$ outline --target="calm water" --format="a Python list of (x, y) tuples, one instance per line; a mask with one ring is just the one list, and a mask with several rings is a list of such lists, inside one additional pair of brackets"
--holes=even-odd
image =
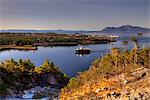
[[(128, 47), (130, 50), (133, 46), (133, 45), (130, 41), (129, 35), (119, 35), (121, 36), (118, 40), (117, 42), (114, 42), (110, 44), (103, 44), (93, 45), (83, 46), (86, 47), (91, 48), (93, 52), (91, 54), (82, 56), (82, 57), (75, 54), (75, 49), (81, 47), (81, 46), (63, 47), (38, 47), (38, 50), (34, 51), (24, 51), (12, 50), (0, 52), (0, 61), (6, 60), (7, 59), (11, 59), (11, 58), (15, 60), (24, 59), (31, 59), (31, 60), (36, 66), (40, 66), (46, 58), (47, 58), (52, 61), (58, 66), (62, 69), (63, 72), (67, 74), (71, 77), (76, 75), (78, 73), (76, 72), (81, 72), (87, 69), (88, 69), (91, 64), (91, 62), (95, 60), (97, 58), (103, 55), (107, 52), (108, 52), (111, 47), (113, 46), (123, 48), (122, 41), (125, 40), (129, 40), (129, 44)], [(150, 47), (149, 42), (150, 44), (150, 37), (147, 35), (142, 36), (144, 37), (138, 37), (138, 41), (141, 46), (144, 47)]]

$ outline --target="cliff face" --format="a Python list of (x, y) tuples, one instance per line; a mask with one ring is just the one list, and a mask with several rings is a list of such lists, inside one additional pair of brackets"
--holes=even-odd
[[(150, 58), (150, 49), (144, 49), (137, 51), (137, 53), (136, 54), (134, 49), (130, 52), (119, 52), (114, 54), (114, 50), (111, 53), (107, 55), (102, 58), (97, 60), (94, 62), (89, 70), (82, 73), (81, 73), (73, 79), (70, 82), (65, 88), (61, 90), (61, 97), (60, 95), (61, 100), (83, 100), (100, 100), (98, 99), (107, 100), (116, 100), (121, 99), (119, 100), (134, 99), (140, 99), (144, 100), (146, 99), (150, 99), (150, 67), (148, 63), (150, 63), (148, 59)], [(135, 63), (133, 62), (137, 60), (134, 60), (136, 55), (138, 57), (138, 61)], [(117, 50), (115, 50), (115, 51), (119, 51)]]

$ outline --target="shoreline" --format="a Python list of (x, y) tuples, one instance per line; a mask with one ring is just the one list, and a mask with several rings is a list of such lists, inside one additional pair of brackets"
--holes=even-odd
[(55, 95), (55, 98), (59, 98), (61, 88), (59, 87), (45, 86), (44, 87), (38, 86), (34, 86), (34, 87), (27, 89), (26, 89), (22, 91), (18, 91), (20, 92), (16, 93), (16, 90), (9, 90), (11, 94), (1, 95), (0, 96), (2, 99), (7, 99), (11, 98), (18, 99), (33, 99), (33, 97), (38, 97), (39, 94), (43, 94), (41, 96), (44, 100), (44, 98), (48, 98), (50, 96), (54, 98)]
[(14, 50), (12, 49), (17, 50), (37, 50), (39, 46), (46, 47), (61, 46), (74, 46), (83, 45), (87, 45), (102, 44), (106, 44), (112, 42), (117, 42), (114, 40), (112, 41), (89, 41), (91, 42), (87, 41), (86, 43), (86, 41), (82, 43), (74, 42), (54, 42), (40, 43), (35, 43), (35, 46), (31, 45), (23, 45), (19, 46), (13, 45), (1, 45), (0, 47), (0, 51), (9, 50)]
[(25, 45), (21, 46), (9, 45), (4, 45), (0, 46), (0, 51), (13, 49), (16, 50), (37, 50), (37, 47), (33, 47), (32, 45)]

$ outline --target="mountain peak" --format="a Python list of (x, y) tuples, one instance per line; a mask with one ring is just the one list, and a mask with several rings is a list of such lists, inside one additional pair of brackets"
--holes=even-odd
[(136, 33), (140, 32), (145, 33), (149, 33), (150, 31), (150, 29), (149, 28), (145, 28), (137, 26), (127, 25), (123, 25), (119, 27), (107, 27), (105, 28), (100, 32), (105, 33)]

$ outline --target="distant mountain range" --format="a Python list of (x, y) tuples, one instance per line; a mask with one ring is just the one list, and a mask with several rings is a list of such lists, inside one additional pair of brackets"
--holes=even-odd
[(99, 31), (93, 31), (79, 30), (27, 30), (19, 29), (5, 30), (0, 30), (0, 32), (18, 32), (18, 33), (20, 32), (31, 33), (29, 32), (34, 33), (46, 33), (50, 32), (55, 33), (136, 33), (140, 32), (145, 33), (150, 33), (150, 28), (145, 28), (137, 26), (125, 25), (118, 27), (107, 27)]
[(71, 34), (78, 33), (88, 33), (99, 32), (97, 31), (93, 31), (79, 30), (31, 30), (17, 29), (10, 29), (12, 30), (8, 29), (10, 30), (0, 30), (0, 32), (15, 32), (20, 33), (18, 32), (23, 33), (21, 32), (28, 33), (49, 33), (47, 32), (56, 33), (73, 33)]
[(149, 28), (145, 28), (137, 26), (125, 25), (118, 27), (107, 27), (100, 31), (100, 32), (105, 33), (136, 33), (140, 32), (145, 33), (149, 33), (150, 31), (150, 29)]

